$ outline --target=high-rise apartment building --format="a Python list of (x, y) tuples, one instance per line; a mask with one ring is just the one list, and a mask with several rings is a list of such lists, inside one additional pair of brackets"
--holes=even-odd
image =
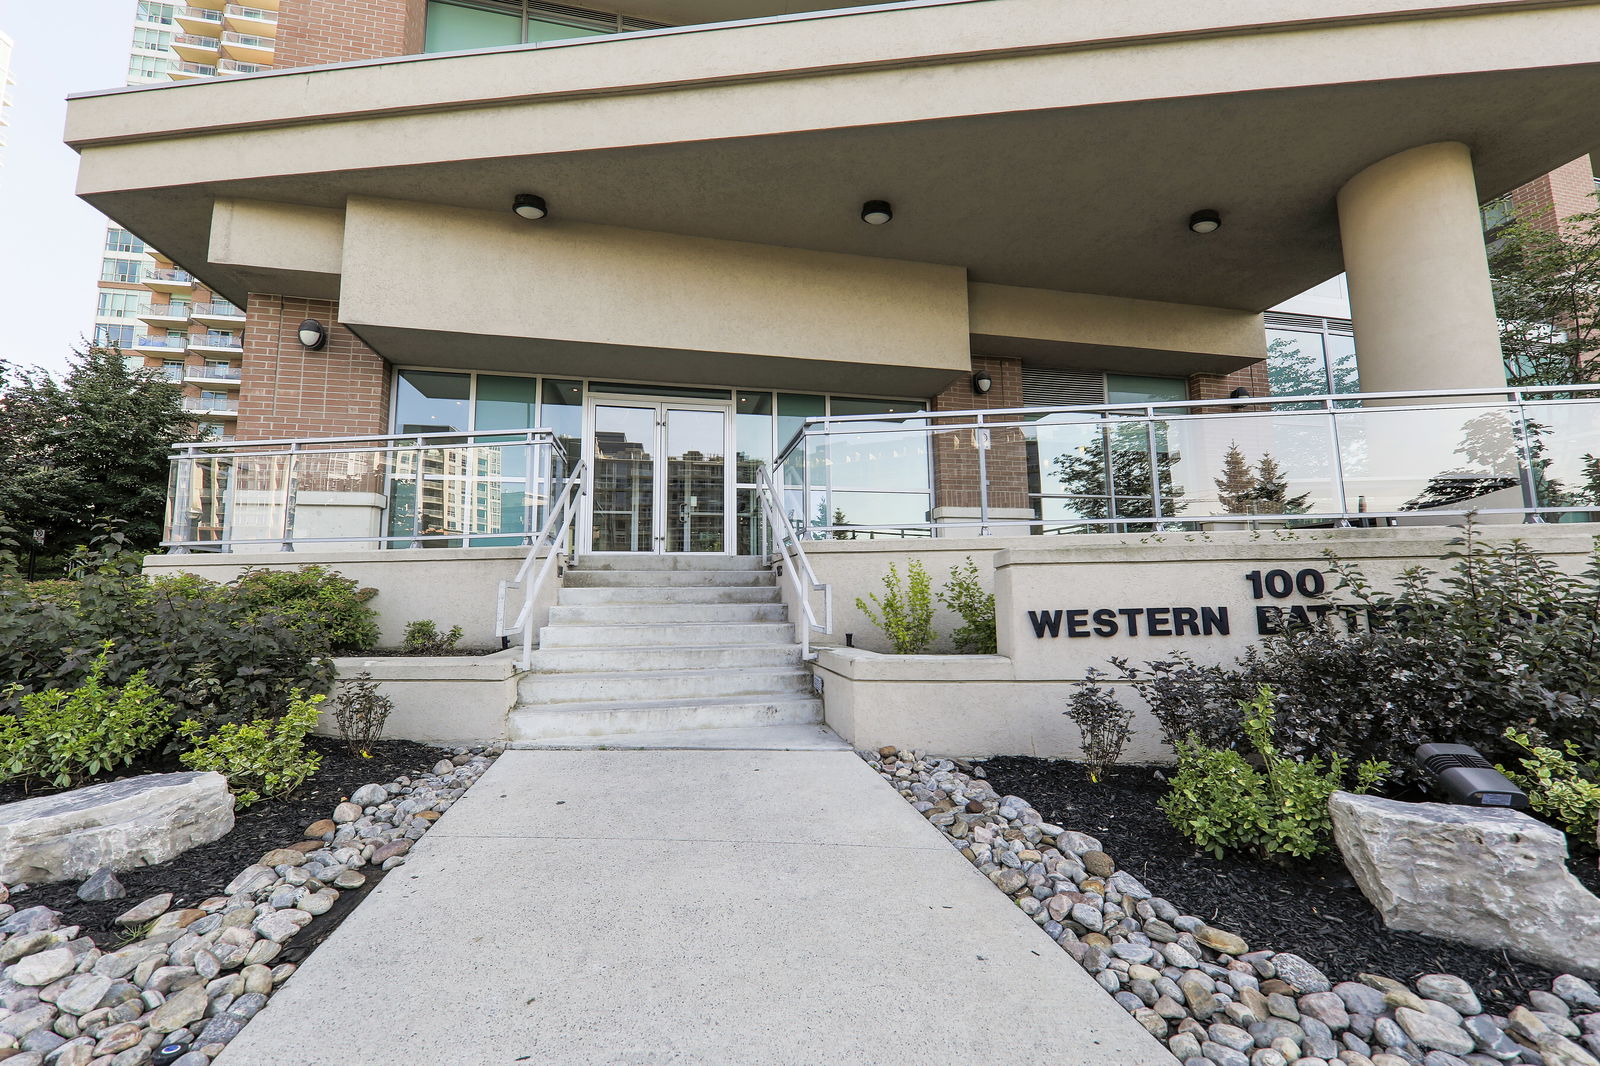
[[(96, 342), (118, 346), (139, 364), (159, 368), (184, 387), (184, 406), (195, 414), (202, 436), (229, 437), (237, 415), (245, 318), (243, 310), (207, 288), (158, 250), (149, 247), (121, 227), (107, 227), (95, 325)], [(130, 86), (224, 75), (254, 73), (272, 67), (277, 32), (276, 0), (258, 0), (260, 7), (202, 0), (188, 5), (138, 0), (127, 77)]]
[(11, 59), (13, 48), (13, 41), (4, 31), (0, 31), (0, 166), (3, 166), (3, 151), (6, 145), (5, 129), (8, 125), (8, 115), (12, 102), (11, 88), (15, 83), (11, 73)]

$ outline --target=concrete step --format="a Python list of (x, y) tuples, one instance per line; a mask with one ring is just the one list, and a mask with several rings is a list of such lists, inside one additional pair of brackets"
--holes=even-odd
[(736, 728), (784, 724), (814, 724), (822, 722), (822, 704), (819, 699), (800, 695), (757, 698), (738, 696), (719, 699), (653, 701), (646, 703), (576, 703), (550, 707), (514, 709), (508, 717), (509, 736), (512, 743), (606, 735), (672, 732), (703, 729)]
[(787, 621), (787, 607), (782, 604), (702, 604), (673, 602), (657, 604), (628, 604), (555, 606), (550, 609), (549, 626), (705, 623), (751, 623)]
[(713, 587), (671, 586), (640, 588), (576, 588), (568, 586), (559, 590), (557, 603), (562, 606), (606, 605), (611, 604), (726, 604), (745, 603), (758, 604), (777, 603), (781, 601), (781, 592), (776, 586), (717, 586)]
[(744, 696), (804, 695), (813, 691), (810, 671), (793, 667), (733, 670), (702, 670), (628, 671), (526, 675), (519, 684), (519, 708), (535, 709), (563, 703), (611, 701), (628, 702)]
[(684, 669), (728, 670), (773, 668), (798, 665), (802, 662), (800, 645), (791, 643), (770, 643), (766, 644), (683, 646), (615, 646), (543, 648), (533, 653), (532, 670), (538, 674), (577, 672), (584, 673), (636, 670), (654, 671)]
[(545, 649), (567, 647), (610, 647), (634, 645), (661, 646), (723, 644), (765, 644), (793, 642), (795, 629), (791, 623), (766, 622), (762, 623), (709, 623), (618, 625), (554, 625), (540, 630), (540, 648)]
[(518, 749), (569, 750), (739, 750), (762, 751), (848, 751), (851, 747), (827, 726), (819, 724), (780, 724), (738, 728), (721, 728), (614, 734), (515, 742), (511, 746)]
[(641, 553), (611, 555), (580, 555), (573, 560), (568, 570), (605, 571), (707, 571), (766, 569), (767, 559), (761, 556), (730, 556), (703, 554), (675, 554), (661, 555)]
[(569, 569), (564, 578), (564, 586), (574, 588), (627, 588), (765, 586), (776, 586), (776, 577), (771, 570), (735, 569), (697, 570), (601, 570)]

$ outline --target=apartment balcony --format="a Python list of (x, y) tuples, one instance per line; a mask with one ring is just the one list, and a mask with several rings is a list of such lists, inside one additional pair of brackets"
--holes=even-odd
[(270, 65), (274, 60), (276, 41), (271, 37), (232, 31), (224, 31), (221, 40), (221, 47), (224, 57), (242, 63), (261, 64)]
[(160, 328), (186, 325), (191, 308), (187, 305), (172, 305), (168, 304), (158, 305), (147, 304), (140, 308), (137, 316), (140, 320)]
[(157, 292), (182, 294), (192, 291), (194, 282), (192, 276), (186, 271), (175, 269), (155, 269), (145, 273), (141, 279), (143, 284), (150, 289)]
[(239, 387), (242, 379), (242, 368), (234, 366), (191, 366), (184, 369), (184, 380), (189, 383), (205, 386)]
[(184, 368), (179, 366), (165, 366), (149, 367), (141, 365), (135, 368), (130, 364), (130, 369), (151, 369), (157, 372), (157, 377), (170, 383), (181, 383), (184, 376)]
[(201, 6), (179, 6), (174, 13), (175, 22), (182, 33), (214, 37), (218, 37), (222, 26), (223, 16), (221, 11)]
[(230, 303), (224, 302), (214, 302), (193, 305), (189, 310), (189, 314), (194, 320), (203, 324), (225, 326), (243, 324), (246, 320), (246, 314), (244, 310)]
[(221, 59), (216, 67), (218, 75), (243, 74), (251, 74), (272, 69), (271, 64), (247, 63), (229, 59)]
[(204, 335), (197, 334), (188, 338), (188, 345), (190, 350), (198, 352), (214, 352), (226, 354), (237, 354), (242, 352), (242, 339), (236, 336), (232, 337), (225, 337), (212, 334)]
[(217, 72), (215, 65), (190, 62), (180, 62), (172, 65), (168, 68), (168, 76), (174, 80), (188, 80), (216, 76)]
[(183, 351), (186, 347), (188, 339), (186, 336), (135, 336), (132, 346), (135, 350), (160, 354), (177, 351)]
[(204, 415), (215, 418), (237, 418), (239, 401), (235, 398), (197, 397), (185, 397), (182, 402), (182, 409), (187, 413)]
[(240, 33), (269, 38), (276, 38), (278, 15), (276, 11), (254, 6), (227, 4), (224, 10), (227, 28)]
[(173, 39), (170, 47), (180, 60), (204, 65), (213, 64), (219, 56), (220, 40), (214, 31), (211, 35), (185, 34), (176, 35)]

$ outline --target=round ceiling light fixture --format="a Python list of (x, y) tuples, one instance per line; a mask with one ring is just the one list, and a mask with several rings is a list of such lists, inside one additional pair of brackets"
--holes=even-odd
[(885, 225), (893, 219), (892, 205), (888, 202), (881, 200), (869, 200), (862, 205), (861, 220), (870, 225), (878, 226)]
[(1204, 209), (1195, 212), (1190, 216), (1188, 224), (1190, 230), (1195, 233), (1203, 235), (1216, 232), (1221, 227), (1221, 217), (1219, 212), (1213, 209)]
[(327, 339), (327, 330), (321, 323), (314, 319), (306, 319), (300, 325), (297, 332), (299, 341), (306, 349), (314, 351), (320, 350), (325, 346)]
[(513, 210), (520, 217), (530, 221), (543, 219), (549, 214), (545, 200), (537, 195), (526, 193), (516, 194), (514, 199)]

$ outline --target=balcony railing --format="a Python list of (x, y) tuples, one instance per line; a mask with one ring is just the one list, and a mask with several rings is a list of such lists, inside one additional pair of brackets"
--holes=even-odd
[(217, 10), (188, 6), (177, 8), (175, 14), (177, 18), (195, 21), (200, 21), (216, 23), (220, 23), (222, 19), (222, 12)]
[(232, 31), (225, 31), (221, 36), (222, 43), (246, 48), (270, 51), (274, 50), (276, 41), (272, 38), (249, 34), (245, 34)]
[(145, 304), (140, 307), (136, 317), (151, 318), (176, 319), (180, 320), (187, 319), (191, 311), (191, 305), (183, 304), (172, 305), (168, 304)]
[(217, 70), (213, 65), (188, 62), (172, 64), (168, 71), (200, 77), (216, 76)]
[(277, 12), (254, 7), (233, 4), (225, 5), (225, 14), (229, 17), (276, 23), (279, 17)]
[(157, 372), (157, 376), (161, 379), (169, 382), (178, 383), (183, 380), (185, 368), (180, 366), (161, 366), (161, 367), (152, 368)]
[(1600, 520), (1600, 385), (1556, 389), (1403, 393), (1125, 405), (877, 415), (808, 420), (778, 459), (787, 512), (802, 534), (813, 539), (1175, 531), (1291, 527), (1431, 524), (1476, 512), (1488, 521), (1550, 522)]
[(197, 317), (228, 318), (245, 318), (244, 310), (230, 303), (222, 302), (193, 304), (189, 313)]
[(217, 66), (217, 73), (222, 74), (250, 74), (272, 69), (269, 65), (250, 63), (229, 59), (221, 59)]
[(483, 434), (433, 434), (228, 442), (206, 441), (174, 445), (164, 545), (174, 551), (286, 550), (316, 544), (346, 544), (362, 548), (526, 544), (542, 526), (553, 487), (561, 485), (568, 468), (565, 450), (550, 430), (533, 429)]
[(136, 336), (132, 347), (142, 349), (183, 350), (186, 346), (189, 339), (185, 336)]
[(189, 339), (190, 346), (195, 348), (212, 349), (242, 350), (242, 339), (236, 336), (221, 336), (213, 334), (195, 335)]
[(219, 48), (219, 39), (215, 37), (187, 34), (179, 34), (174, 37), (172, 42), (173, 46), (184, 46), (214, 51)]
[(192, 380), (200, 380), (230, 382), (239, 382), (242, 378), (242, 369), (238, 367), (223, 366), (188, 367), (185, 376)]
[(176, 284), (192, 284), (193, 280), (192, 276), (186, 271), (174, 269), (153, 269), (145, 272), (142, 279), (147, 283), (152, 282), (162, 282)]
[(232, 398), (203, 397), (185, 397), (182, 403), (183, 410), (190, 413), (211, 414), (238, 414), (239, 400)]

